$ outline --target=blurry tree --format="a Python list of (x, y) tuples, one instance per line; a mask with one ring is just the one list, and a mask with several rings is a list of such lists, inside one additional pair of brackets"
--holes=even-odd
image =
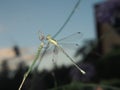
[[(20, 64), (19, 62), (18, 69), (16, 71), (14, 78), (14, 83), (15, 81), (14, 86), (16, 89), (17, 90), (21, 82), (26, 71), (27, 71), (28, 67), (26, 67), (25, 62), (21, 62)], [(23, 88), (26, 88), (28, 86), (30, 85), (28, 85)], [(27, 81), (27, 79), (25, 83), (26, 85)], [(22, 89), (25, 90), (27, 89)], [(30, 83), (30, 82), (29, 81), (29, 83)]]
[(9, 77), (9, 71), (10, 73), (8, 64), (7, 60), (3, 60), (2, 65), (2, 69), (0, 77), (0, 90), (9, 90), (9, 89), (11, 85), (11, 79)]
[(97, 65), (98, 67), (98, 74), (100, 78), (101, 76), (101, 79), (110, 79), (119, 78), (120, 80), (120, 72), (118, 71), (120, 68), (120, 48), (118, 49), (119, 48), (115, 49), (117, 48), (114, 49), (108, 54), (102, 58), (101, 59), (100, 61), (99, 59), (99, 64)]
[(100, 59), (99, 62), (97, 66), (97, 76), (99, 77), (100, 81), (105, 81), (106, 79), (106, 83), (104, 84), (108, 84), (113, 86), (120, 87), (120, 71), (119, 73), (120, 65), (120, 47), (119, 49), (117, 48), (118, 49), (113, 49), (113, 51), (112, 51), (108, 54), (102, 58), (101, 57), (101, 61)]
[(13, 47), (14, 53), (15, 51), (16, 56), (20, 56), (21, 55), (19, 47), (16, 45)]
[(115, 27), (116, 32), (120, 35), (120, 0), (109, 0), (107, 1), (106, 1), (99, 5), (99, 7), (97, 9), (96, 16), (97, 18), (95, 19), (97, 19), (99, 23), (106, 23), (110, 24), (114, 29)]
[(8, 77), (9, 73), (9, 69), (8, 62), (7, 60), (3, 60), (2, 65), (2, 72), (1, 70), (2, 77)]
[[(94, 65), (95, 71), (95, 75), (92, 80), (95, 81), (100, 82), (104, 80), (107, 80), (116, 79), (116, 78), (120, 80), (120, 71), (119, 73), (120, 65), (120, 48), (119, 44), (118, 46), (116, 45), (114, 46), (112, 51), (106, 55), (103, 56), (98, 54), (97, 51), (98, 49), (96, 44), (92, 41), (87, 41), (89, 42), (85, 44), (88, 44), (86, 45), (81, 48), (80, 48), (76, 54), (76, 56), (80, 55), (81, 54), (85, 55), (84, 56), (82, 63), (80, 63), (80, 66), (83, 66), (81, 65), (86, 63), (92, 64), (93, 67)], [(92, 49), (87, 49), (87, 48), (91, 48)], [(116, 81), (117, 85), (119, 84)], [(85, 65), (89, 66), (87, 64)], [(85, 69), (84, 67), (83, 70)], [(120, 88), (120, 83), (119, 86)], [(75, 76), (75, 73), (74, 74)]]

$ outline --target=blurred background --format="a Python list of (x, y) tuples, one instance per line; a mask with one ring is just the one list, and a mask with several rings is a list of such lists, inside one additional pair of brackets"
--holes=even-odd
[[(79, 67), (83, 69), (86, 73), (84, 76), (69, 60), (63, 53), (59, 51), (59, 54), (55, 55), (53, 48), (48, 49), (43, 57), (41, 63), (37, 62), (36, 66), (29, 75), (22, 88), (22, 90), (120, 90), (120, 70), (119, 72), (120, 66), (120, 0), (58, 0), (18, 0), (20, 1), (13, 0), (5, 1), (1, 0), (0, 3), (0, 90), (17, 90), (22, 80), (25, 73), (28, 69), (34, 59), (39, 46), (41, 42), (39, 39), (40, 34), (39, 31), (45, 35), (49, 34), (55, 38), (58, 42), (63, 43), (64, 50), (72, 57)], [(80, 31), (80, 34), (73, 34)], [(65, 40), (63, 38), (69, 36)], [(76, 47), (75, 45), (79, 45)]]

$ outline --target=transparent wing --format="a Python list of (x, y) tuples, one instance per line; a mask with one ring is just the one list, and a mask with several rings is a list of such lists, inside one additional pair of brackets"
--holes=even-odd
[[(43, 59), (42, 62), (40, 63), (42, 63), (39, 68), (40, 69), (44, 68), (42, 67), (49, 69), (51, 68), (49, 67), (54, 68), (54, 64), (55, 65), (56, 62), (56, 64), (58, 67), (62, 65), (66, 65), (64, 66), (71, 65), (72, 64), (69, 59), (70, 58), (66, 58), (68, 57), (62, 52), (61, 51), (59, 48), (55, 48), (55, 46), (51, 44), (50, 43), (48, 50), (47, 48), (47, 53), (46, 51), (44, 58), (43, 56), (44, 61)], [(73, 34), (72, 34), (59, 40), (58, 39), (58, 44), (62, 47), (63, 47), (66, 52), (72, 57), (74, 58), (74, 54), (76, 51), (77, 50), (71, 48), (75, 48), (79, 47), (79, 44), (75, 43), (77, 42), (81, 39), (82, 35), (80, 32), (78, 32)], [(55, 62), (55, 63), (52, 62), (53, 58)], [(50, 67), (47, 66), (51, 65), (50, 66)], [(75, 61), (77, 62), (76, 59)]]
[(41, 61), (38, 65), (38, 70), (40, 71), (45, 70), (50, 71), (54, 69), (53, 56), (54, 53), (53, 52), (54, 46), (52, 45), (49, 46), (51, 47), (47, 49), (45, 53), (43, 52), (41, 55), (43, 54), (44, 53), (44, 56), (43, 55)]
[(75, 49), (76, 47), (76, 49), (80, 47), (80, 44), (78, 43), (59, 43), (59, 45), (63, 48)]
[(55, 68), (56, 67), (56, 63), (58, 59), (58, 57), (59, 49), (55, 46), (53, 50), (53, 56), (52, 60), (54, 64)]
[[(47, 50), (46, 50), (45, 55), (53, 53), (53, 51), (55, 46), (51, 44), (50, 43), (48, 47), (47, 45)], [(46, 48), (46, 46), (42, 49), (45, 50)]]
[(70, 35), (63, 38), (57, 41), (60, 43), (63, 43), (68, 42), (66, 43), (71, 42), (76, 42), (80, 40), (82, 36), (82, 33), (81, 32), (77, 32), (75, 33)]
[[(80, 47), (79, 42), (79, 41), (82, 37), (82, 33), (78, 32), (75, 33), (70, 35), (63, 38), (59, 40), (57, 40), (57, 41), (61, 47), (71, 49), (76, 49)], [(49, 45), (48, 51), (50, 51), (50, 48), (52, 50), (54, 46), (55, 45)]]

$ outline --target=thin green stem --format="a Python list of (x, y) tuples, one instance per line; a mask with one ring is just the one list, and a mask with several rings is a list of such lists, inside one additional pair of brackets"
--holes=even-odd
[(80, 3), (80, 0), (78, 0), (78, 1), (75, 5), (73, 9), (70, 14), (66, 20), (60, 28), (53, 37), (54, 38), (61, 32), (68, 23), (76, 10)]
[(37, 53), (34, 60), (33, 60), (32, 64), (29, 68), (27, 72), (26, 72), (20, 85), (18, 90), (22, 90), (21, 89), (24, 83), (31, 71), (32, 71), (33, 67), (38, 59), (41, 51), (44, 45), (45, 44), (41, 43), (39, 48), (38, 49)]

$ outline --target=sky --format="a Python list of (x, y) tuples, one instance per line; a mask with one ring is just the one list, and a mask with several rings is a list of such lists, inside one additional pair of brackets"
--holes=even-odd
[[(38, 31), (40, 31), (44, 33), (46, 35), (48, 34), (53, 35), (56, 33), (63, 24), (69, 15), (72, 10), (74, 6), (78, 0), (0, 0), (0, 48), (7, 47), (11, 47), (16, 44), (20, 46), (21, 47), (35, 47), (39, 46), (40, 42), (39, 38), (37, 37), (39, 36)], [(80, 4), (79, 6), (70, 20), (66, 26), (56, 39), (60, 39), (73, 33), (80, 32), (81, 32), (83, 36), (81, 37), (80, 42), (82, 42), (87, 39), (95, 39), (96, 37), (94, 18), (94, 4), (97, 3), (104, 1), (106, 0), (81, 0)]]

